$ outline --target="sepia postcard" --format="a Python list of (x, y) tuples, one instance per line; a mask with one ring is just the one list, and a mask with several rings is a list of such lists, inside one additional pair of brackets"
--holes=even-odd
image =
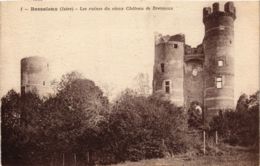
[(1, 164), (8, 166), (73, 166), (96, 165), (131, 166), (236, 166), (240, 165), (259, 166), (259, 105), (260, 95), (259, 82), (260, 74), (259, 62), (260, 28), (259, 1), (152, 1), (148, 0), (126, 1), (115, 0), (101, 1), (65, 1), (26, 0), (22, 1), (0, 1), (0, 81), (1, 113)]

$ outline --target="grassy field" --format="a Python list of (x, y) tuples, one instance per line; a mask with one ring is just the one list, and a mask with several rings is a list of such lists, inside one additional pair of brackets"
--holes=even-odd
[(257, 152), (240, 149), (236, 149), (236, 150), (233, 149), (227, 153), (220, 155), (214, 155), (198, 156), (180, 155), (169, 158), (158, 159), (144, 160), (137, 162), (129, 162), (121, 163), (111, 166), (259, 166), (259, 156)]

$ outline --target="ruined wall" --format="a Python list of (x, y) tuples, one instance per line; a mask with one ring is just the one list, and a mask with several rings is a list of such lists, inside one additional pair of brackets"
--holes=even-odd
[(204, 110), (206, 107), (205, 118), (209, 121), (212, 116), (217, 114), (219, 109), (234, 108), (234, 57), (233, 53), (234, 29), (234, 21), (236, 17), (235, 8), (232, 2), (225, 3), (225, 11), (219, 11), (219, 4), (214, 2), (213, 7), (213, 13), (209, 7), (203, 9), (203, 20), (205, 27), (205, 34), (204, 38), (203, 43), (205, 58), (204, 68), (205, 72), (204, 85), (205, 86), (204, 93)]
[(161, 38), (156, 42), (155, 47), (155, 56), (153, 82), (153, 94), (161, 94), (163, 99), (169, 100), (179, 106), (183, 106), (184, 104), (183, 84), (184, 84), (184, 42), (184, 35), (178, 35), (172, 36), (168, 38)]
[(29, 92), (37, 93), (40, 97), (45, 96), (51, 93), (52, 90), (50, 86), (50, 77), (49, 66), (48, 62), (45, 58), (34, 56), (35, 57), (30, 57), (22, 59), (21, 62), (21, 93), (22, 95)]
[[(231, 108), (234, 108), (234, 54), (233, 50), (234, 44), (234, 21), (236, 18), (236, 10), (232, 2), (227, 2), (224, 7), (224, 11), (220, 11), (218, 2), (213, 4), (213, 8), (207, 7), (203, 9), (203, 22), (205, 26), (205, 35), (203, 41), (203, 43), (195, 48), (186, 45), (184, 35), (180, 35), (168, 36), (157, 38), (155, 46), (154, 78), (153, 83), (153, 94), (161, 93), (163, 98), (170, 99), (171, 101), (189, 109), (191, 102), (196, 101), (200, 103), (204, 108), (204, 116), (207, 123), (213, 116), (217, 114), (220, 109), (223, 110)], [(170, 85), (171, 89), (169, 93), (165, 92), (167, 91), (165, 81), (171, 81)], [(174, 44), (178, 44), (178, 48), (175, 48)]]
[(184, 62), (185, 60), (184, 71), (184, 90), (185, 106), (188, 110), (190, 108), (190, 104), (193, 102), (197, 102), (202, 106), (203, 106), (204, 96), (203, 97), (204, 87), (204, 68), (203, 70), (204, 57), (202, 45), (200, 45), (196, 48), (192, 48), (186, 44), (185, 49), (185, 55)]

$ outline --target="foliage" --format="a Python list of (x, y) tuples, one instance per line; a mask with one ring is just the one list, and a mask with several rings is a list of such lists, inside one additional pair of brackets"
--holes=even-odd
[(96, 132), (100, 132), (99, 125), (105, 118), (108, 107), (108, 100), (103, 94), (99, 87), (96, 86), (93, 81), (86, 79), (80, 77), (80, 74), (73, 72), (64, 76), (58, 86), (57, 94), (47, 99), (43, 100), (37, 95), (32, 93), (28, 93), (21, 96), (13, 90), (9, 91), (7, 95), (2, 98), (2, 105), (1, 109), (2, 113), (2, 143), (3, 157), (2, 159), (8, 163), (13, 162), (20, 163), (26, 165), (39, 164), (47, 161), (51, 161), (54, 155), (59, 154), (65, 154), (80, 152), (85, 153), (90, 147), (93, 148), (90, 139), (96, 137)]
[(25, 164), (29, 164), (31, 160), (35, 160), (38, 159), (36, 153), (38, 149), (40, 149), (41, 145), (39, 139), (40, 128), (39, 124), (40, 120), (40, 109), (42, 104), (42, 100), (36, 95), (31, 93), (27, 93), (22, 97), (17, 93), (13, 90), (10, 90), (7, 95), (2, 98), (2, 105), (1, 109), (2, 119), (2, 139), (3, 163), (10, 161), (14, 161)]
[(153, 97), (148, 97), (140, 96), (130, 90), (126, 90), (117, 100), (113, 106), (105, 131), (106, 143), (110, 152), (113, 153), (118, 161), (131, 160), (136, 161), (145, 158), (150, 158), (163, 157), (165, 152), (177, 153), (187, 149), (181, 139), (184, 135), (185, 125), (185, 117), (182, 109), (176, 107), (168, 101), (162, 101)]
[(259, 113), (259, 91), (251, 95), (249, 99), (245, 94), (241, 95), (238, 101), (237, 106), (237, 110), (235, 111), (227, 111), (223, 113), (221, 111), (218, 116), (214, 117), (211, 123), (210, 122), (211, 130), (211, 131), (215, 131), (217, 130), (219, 134), (224, 140), (224, 141), (229, 143), (233, 145), (242, 145), (246, 146), (251, 145), (256, 145), (258, 142), (258, 135)]
[(134, 90), (138, 95), (149, 96), (150, 92), (152, 88), (150, 86), (149, 79), (149, 75), (146, 73), (139, 73), (134, 77), (133, 81), (134, 85), (133, 83), (134, 87), (133, 88)]
[(1, 128), (2, 139), (1, 142), (1, 147), (2, 155), (6, 156), (6, 157), (1, 159), (3, 163), (12, 161), (14, 158), (18, 158), (19, 156), (14, 152), (19, 151), (19, 143), (18, 145), (19, 134), (20, 118), (21, 112), (19, 108), (20, 102), (20, 95), (13, 90), (10, 90), (1, 100), (2, 103), (1, 108), (1, 121), (2, 119)]
[(246, 94), (242, 94), (239, 98), (237, 102), (236, 110), (243, 111), (247, 110), (248, 109), (249, 99), (248, 101), (248, 96)]
[(105, 120), (106, 112), (108, 108), (108, 99), (102, 95), (103, 93), (98, 86), (96, 86), (94, 82), (90, 80), (78, 77), (79, 74), (75, 73), (69, 73), (68, 75), (64, 76), (59, 86), (59, 90), (56, 96), (46, 101), (44, 110), (45, 112), (44, 116), (46, 137), (53, 141), (49, 143), (49, 153), (76, 153), (80, 151), (81, 153), (85, 153), (94, 147), (94, 143), (93, 141), (96, 136), (96, 133), (101, 131), (100, 130), (99, 126), (101, 122)]
[[(43, 99), (32, 93), (27, 93), (22, 96), (13, 90), (10, 90), (2, 99), (1, 111), (2, 129), (2, 160), (4, 164), (15, 165), (43, 165), (47, 163), (54, 165), (61, 162), (61, 155), (68, 159), (77, 154), (77, 160), (82, 162), (84, 166), (88, 163), (94, 164), (94, 162), (107, 163), (118, 162), (128, 160), (136, 161), (141, 159), (158, 158), (163, 157), (168, 154), (173, 154), (182, 153), (192, 148), (199, 148), (199, 130), (192, 129), (199, 129), (202, 123), (201, 114), (196, 108), (199, 103), (194, 103), (188, 113), (188, 118), (183, 108), (177, 107), (169, 101), (161, 100), (161, 96), (149, 96), (141, 95), (129, 89), (123, 92), (116, 100), (113, 104), (110, 104), (100, 88), (92, 81), (84, 78), (77, 72), (73, 72), (63, 76), (60, 82), (57, 86), (56, 94), (47, 98)], [(237, 110), (221, 113), (210, 123), (211, 131), (218, 131), (220, 137), (231, 144), (246, 145), (255, 145), (258, 141), (258, 128), (259, 92), (247, 97), (246, 95), (242, 96), (238, 102)], [(68, 166), (73, 164), (66, 160)]]

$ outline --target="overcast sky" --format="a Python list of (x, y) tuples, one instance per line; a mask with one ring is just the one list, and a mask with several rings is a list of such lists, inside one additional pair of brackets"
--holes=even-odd
[[(0, 73), (1, 87), (0, 96), (4, 95), (7, 91), (13, 88), (19, 92), (20, 86), (20, 61), (23, 57), (34, 56), (41, 56), (49, 59), (52, 72), (52, 78), (59, 79), (61, 75), (70, 71), (76, 70), (82, 73), (85, 77), (94, 80), (98, 85), (105, 84), (114, 88), (113, 95), (128, 87), (132, 86), (133, 78), (139, 73), (148, 73), (151, 86), (154, 56), (154, 32), (172, 35), (179, 33), (185, 34), (186, 38), (186, 43), (194, 47), (201, 43), (204, 35), (204, 26), (202, 22), (202, 11), (203, 7), (211, 6), (213, 2), (160, 2), (154, 3), (147, 1), (131, 2), (79, 2), (75, 3), (69, 2), (56, 3), (50, 2), (46, 3), (42, 2), (27, 3), (9, 2), (2, 3), (1, 40), (1, 64)], [(259, 15), (258, 2), (234, 2), (237, 9), (237, 18), (235, 22), (235, 94), (237, 98), (243, 92), (251, 94), (259, 88)], [(77, 8), (82, 7), (111, 7), (118, 6), (116, 7), (138, 6), (136, 7), (156, 6), (173, 7), (173, 11), (98, 11), (92, 12), (88, 11), (60, 12), (42, 12), (20, 11), (20, 7), (73, 7)]]

